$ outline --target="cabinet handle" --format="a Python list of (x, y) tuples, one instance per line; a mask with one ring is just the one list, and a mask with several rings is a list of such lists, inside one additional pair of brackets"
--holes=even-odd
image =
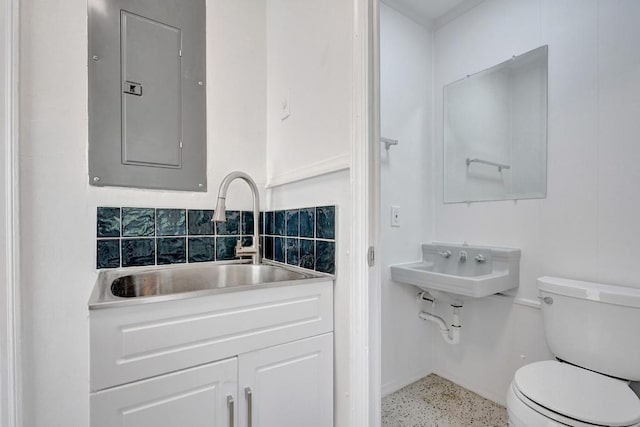
[(252, 427), (252, 391), (250, 387), (246, 387), (245, 390), (245, 397), (247, 401), (247, 411), (248, 427)]
[(229, 427), (234, 427), (234, 401), (233, 397), (231, 395), (227, 396), (227, 403), (229, 419)]

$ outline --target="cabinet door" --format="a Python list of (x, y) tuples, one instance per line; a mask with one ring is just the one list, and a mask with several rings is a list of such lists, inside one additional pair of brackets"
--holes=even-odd
[(240, 426), (245, 427), (333, 427), (333, 333), (322, 335), (244, 354), (239, 356), (239, 396)]
[(225, 360), (148, 379), (94, 393), (90, 397), (92, 427), (209, 427), (216, 426), (220, 427), (235, 426), (233, 420), (237, 419), (237, 358)]

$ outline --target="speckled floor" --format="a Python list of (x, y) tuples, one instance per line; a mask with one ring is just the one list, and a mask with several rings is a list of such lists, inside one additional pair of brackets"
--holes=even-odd
[(473, 426), (504, 427), (508, 426), (506, 409), (499, 405), (434, 374), (432, 374), (384, 398), (382, 402), (382, 427), (460, 427)]

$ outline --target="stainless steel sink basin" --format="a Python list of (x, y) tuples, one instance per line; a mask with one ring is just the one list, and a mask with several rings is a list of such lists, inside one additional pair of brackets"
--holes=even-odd
[(239, 265), (223, 265), (176, 270), (165, 270), (129, 275), (117, 278), (111, 283), (111, 292), (114, 296), (127, 298), (134, 297), (157, 295), (162, 295), (218, 288), (225, 288), (291, 280), (303, 279), (310, 276), (304, 274), (269, 265), (237, 264)]
[(150, 269), (132, 271), (126, 270), (105, 271), (100, 273), (89, 304), (92, 309), (101, 307), (191, 297), (206, 294), (246, 290), (254, 288), (293, 284), (315, 278), (322, 278), (326, 279), (326, 275), (294, 269), (278, 265), (262, 264), (258, 265), (234, 262), (208, 263), (175, 267), (157, 267)]

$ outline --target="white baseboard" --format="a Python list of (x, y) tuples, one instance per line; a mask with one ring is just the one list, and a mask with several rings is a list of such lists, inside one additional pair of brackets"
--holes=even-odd
[(382, 394), (381, 392), (383, 398), (390, 394), (391, 394), (423, 378), (432, 373), (430, 369), (428, 370), (418, 371), (411, 374), (403, 378), (395, 379), (382, 385)]

